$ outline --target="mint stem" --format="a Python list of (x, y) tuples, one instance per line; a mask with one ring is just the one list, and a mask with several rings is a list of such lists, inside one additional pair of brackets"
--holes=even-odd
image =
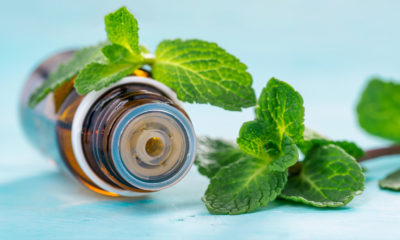
[[(392, 146), (373, 149), (365, 151), (365, 152), (364, 156), (358, 159), (357, 158), (357, 162), (362, 162), (373, 159), (378, 158), (383, 156), (387, 156), (400, 154), (400, 145), (392, 145)], [(289, 173), (290, 175), (294, 175), (299, 173), (302, 167), (302, 163), (301, 162), (297, 162), (297, 163), (289, 168)]]
[(156, 59), (155, 59), (154, 55), (150, 54), (144, 54), (142, 55), (144, 59), (143, 62), (144, 66), (146, 64), (152, 66), (154, 63)]
[(380, 157), (385, 156), (400, 154), (400, 145), (394, 145), (392, 146), (374, 149), (369, 150), (365, 151), (365, 155), (357, 160), (359, 162), (363, 162), (372, 159)]

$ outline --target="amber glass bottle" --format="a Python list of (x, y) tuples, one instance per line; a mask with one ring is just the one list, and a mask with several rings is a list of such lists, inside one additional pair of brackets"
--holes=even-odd
[(81, 96), (74, 90), (72, 81), (60, 86), (33, 109), (28, 107), (27, 103), (30, 95), (42, 82), (46, 80), (50, 72), (56, 69), (59, 65), (72, 57), (73, 51), (61, 53), (50, 58), (41, 64), (32, 74), (24, 87), (21, 104), (21, 119), (23, 128), (29, 140), (48, 157), (53, 160), (68, 174), (93, 191), (110, 196), (135, 196), (147, 192), (157, 191), (171, 186), (184, 177), (192, 165), (195, 155), (196, 144), (194, 131), (190, 120), (173, 91), (164, 85), (152, 79), (149, 72), (142, 70), (137, 70), (117, 83), (98, 92), (94, 92)]

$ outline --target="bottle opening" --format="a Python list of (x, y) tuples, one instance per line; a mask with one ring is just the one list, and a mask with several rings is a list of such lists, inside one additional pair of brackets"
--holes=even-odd
[(161, 155), (161, 153), (165, 150), (163, 141), (158, 137), (151, 137), (151, 138), (147, 140), (145, 150), (146, 148), (146, 153), (152, 157), (155, 157)]

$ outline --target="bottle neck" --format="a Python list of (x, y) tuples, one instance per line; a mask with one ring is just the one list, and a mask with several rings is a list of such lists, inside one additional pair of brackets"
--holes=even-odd
[(88, 111), (82, 125), (82, 136), (81, 141), (83, 153), (90, 168), (102, 181), (114, 188), (131, 191), (139, 192), (156, 191), (170, 186), (176, 183), (188, 172), (194, 159), (195, 143), (195, 137), (191, 123), (186, 113), (174, 101), (161, 91), (152, 86), (134, 83), (127, 83), (111, 89), (98, 98)]

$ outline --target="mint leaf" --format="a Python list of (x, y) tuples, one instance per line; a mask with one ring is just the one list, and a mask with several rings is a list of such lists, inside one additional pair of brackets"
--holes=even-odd
[(97, 91), (103, 89), (111, 84), (116, 82), (123, 78), (123, 77), (133, 73), (134, 70), (138, 68), (140, 64), (135, 65), (131, 64), (111, 64), (91, 63), (84, 68), (80, 73), (75, 81), (74, 85), (76, 90), (79, 94), (85, 94), (93, 90)]
[(113, 45), (108, 45), (102, 48), (102, 51), (105, 57), (111, 62), (116, 64), (127, 63), (138, 63), (143, 61), (143, 57), (140, 55), (133, 55), (125, 48), (121, 46), (116, 44), (111, 44)]
[(230, 142), (219, 139), (203, 138), (198, 140), (199, 141), (195, 163), (198, 167), (198, 171), (209, 178), (213, 177), (221, 168), (241, 159), (242, 157), (246, 156), (236, 145)]
[(287, 178), (287, 171), (281, 172), (270, 170), (264, 160), (250, 157), (243, 157), (243, 158), (224, 167), (212, 178), (207, 190), (202, 199), (205, 203), (208, 210), (214, 214), (239, 214), (253, 211), (264, 206), (269, 202), (275, 199), (279, 194), (285, 185)]
[(302, 141), (304, 128), (303, 121), (304, 123), (304, 113), (303, 100), (300, 94), (296, 91), (289, 84), (271, 77), (266, 87), (262, 91), (261, 95), (258, 101), (258, 105), (256, 111), (257, 118), (264, 120), (269, 125), (271, 125), (278, 130), (280, 138), (282, 139), (284, 133), (293, 139), (297, 143)]
[(255, 95), (252, 86), (252, 79), (250, 74), (245, 70), (248, 68), (235, 57), (227, 52), (216, 44), (198, 40), (182, 40), (181, 39), (163, 41), (159, 44), (155, 53), (156, 59), (152, 67), (152, 72), (155, 79), (165, 84), (175, 90), (179, 99), (191, 103), (208, 103), (229, 110), (239, 111), (243, 108), (249, 107), (255, 105)]
[(242, 151), (254, 157), (265, 160), (266, 164), (270, 164), (269, 169), (279, 171), (284, 171), (297, 162), (299, 156), (297, 148), (291, 138), (284, 135), (283, 140), (278, 142), (276, 138), (276, 133), (265, 122), (256, 120), (244, 123), (241, 128), (237, 142)]
[(64, 83), (71, 80), (74, 77), (88, 64), (94, 62), (101, 62), (106, 61), (101, 51), (105, 43), (101, 43), (98, 45), (84, 48), (79, 51), (75, 52), (74, 57), (64, 64), (60, 65), (57, 70), (51, 73), (48, 78), (30, 97), (29, 102), (29, 106), (32, 107), (36, 106), (39, 102), (45, 98), (49, 93), (53, 91)]
[(382, 188), (396, 191), (400, 191), (400, 169), (398, 169), (398, 170), (390, 174), (383, 179), (379, 181), (379, 186)]
[(361, 194), (364, 188), (364, 182), (365, 178), (360, 166), (353, 157), (337, 146), (331, 144), (314, 148), (309, 151), (302, 164), (302, 169), (298, 175), (289, 176), (288, 181), (280, 196), (282, 198), (318, 207), (336, 207), (345, 205), (352, 200), (355, 195)]
[(268, 160), (275, 157), (280, 154), (281, 146), (280, 147), (281, 142), (278, 136), (278, 133), (275, 128), (271, 125), (269, 125), (263, 121), (257, 120), (245, 122), (242, 126), (239, 132), (239, 136), (237, 139), (237, 143), (242, 151), (254, 157)]
[(316, 146), (322, 146), (332, 144), (336, 145), (340, 147), (356, 159), (358, 159), (364, 156), (364, 151), (358, 146), (354, 143), (349, 141), (336, 141), (330, 140), (312, 130), (308, 128), (306, 128), (304, 132), (304, 141), (298, 144), (298, 145), (302, 152), (306, 155), (309, 150)]
[(279, 171), (283, 171), (288, 169), (288, 168), (296, 163), (299, 157), (299, 153), (298, 149), (295, 144), (291, 138), (285, 135), (284, 136), (281, 145), (281, 151), (277, 158), (277, 159), (271, 161), (270, 168), (270, 169)]
[(373, 135), (397, 142), (400, 142), (400, 99), (399, 95), (400, 91), (400, 84), (392, 82), (386, 82), (377, 78), (375, 78), (370, 80), (362, 95), (357, 107), (358, 119), (360, 126), (369, 133)]
[(133, 56), (140, 55), (138, 39), (139, 39), (138, 34), (138, 24), (136, 18), (128, 11), (126, 7), (122, 7), (116, 11), (105, 16), (105, 20), (106, 30), (108, 39), (113, 43), (121, 46), (128, 50)]

